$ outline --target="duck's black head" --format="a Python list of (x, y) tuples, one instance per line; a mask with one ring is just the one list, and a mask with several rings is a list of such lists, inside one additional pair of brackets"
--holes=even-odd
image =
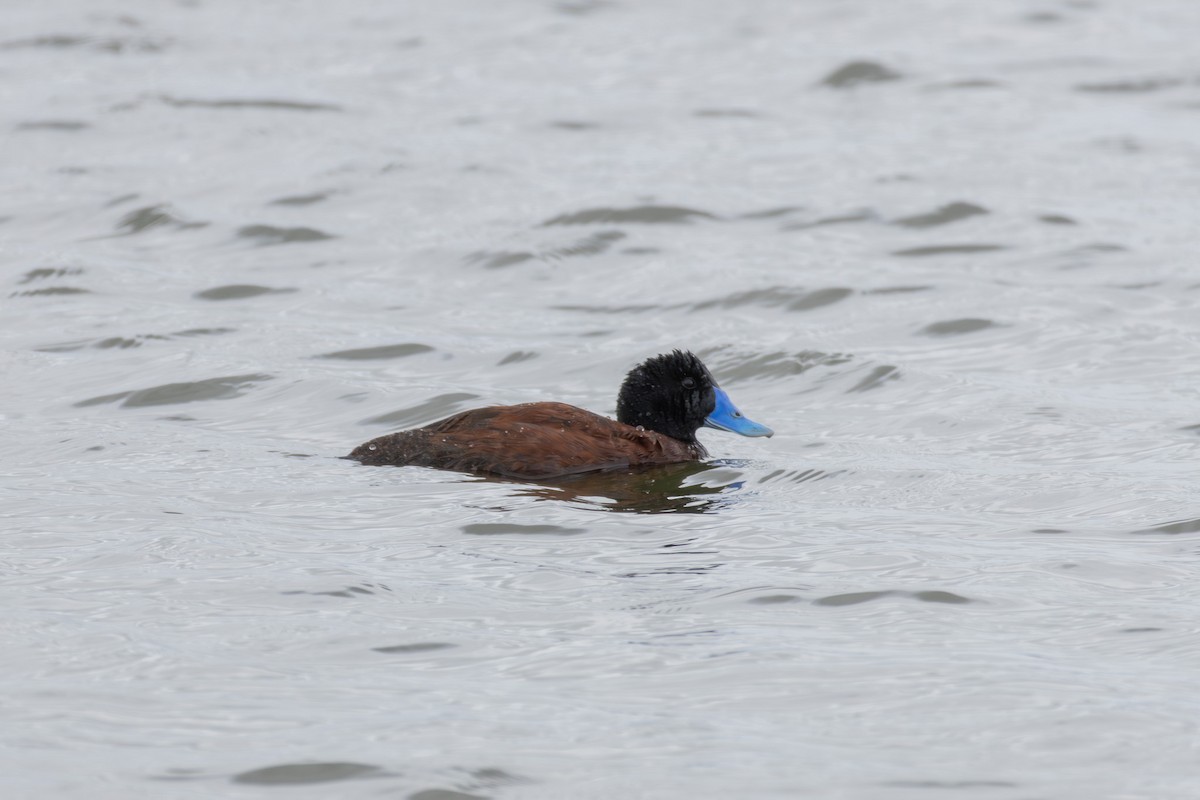
[(687, 443), (696, 443), (696, 430), (704, 425), (749, 436), (772, 436), (771, 429), (745, 418), (715, 381), (706, 366), (691, 352), (676, 350), (670, 353), (652, 357), (630, 371), (621, 386), (617, 404), (617, 420), (628, 425), (642, 427)]

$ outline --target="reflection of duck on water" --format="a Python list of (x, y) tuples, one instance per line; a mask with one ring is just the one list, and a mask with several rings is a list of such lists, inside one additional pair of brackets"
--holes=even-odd
[(687, 462), (617, 471), (589, 472), (540, 481), (533, 485), (524, 481), (514, 495), (521, 497), (571, 502), (605, 511), (651, 514), (662, 513), (708, 513), (722, 506), (727, 498), (706, 496), (722, 494), (742, 487), (741, 474), (700, 462)]
[[(745, 418), (695, 355), (678, 350), (651, 358), (629, 371), (618, 396), (616, 421), (567, 404), (544, 402), (469, 410), (419, 429), (389, 434), (358, 446), (348, 457), (367, 465), (422, 466), (530, 480), (542, 480), (596, 471), (700, 461), (709, 454), (695, 437), (699, 427), (711, 427), (753, 437), (773, 435), (771, 429)], [(631, 472), (630, 489), (635, 492), (644, 479)]]

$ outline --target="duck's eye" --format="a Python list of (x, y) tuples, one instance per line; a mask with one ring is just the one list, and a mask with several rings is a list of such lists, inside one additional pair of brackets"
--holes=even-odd
[(695, 386), (695, 380), (690, 377), (685, 377), (681, 382), (682, 387), (686, 389), (693, 389)]

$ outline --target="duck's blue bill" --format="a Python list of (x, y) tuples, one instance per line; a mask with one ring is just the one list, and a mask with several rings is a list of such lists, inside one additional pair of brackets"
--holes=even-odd
[(773, 429), (753, 421), (745, 417), (721, 388), (714, 386), (716, 405), (713, 411), (705, 420), (704, 426), (727, 431), (750, 437), (769, 437), (773, 435)]

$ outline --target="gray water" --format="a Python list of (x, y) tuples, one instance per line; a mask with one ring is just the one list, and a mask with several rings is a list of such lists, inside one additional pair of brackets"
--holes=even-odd
[[(1065, 2), (533, 2), (58, 2), (7, 6), (0, 46), (3, 308), (2, 791), (5, 798), (789, 798), (1030, 800), (1200, 797), (1200, 491), (1200, 267), (1195, 254), (1200, 191), (1200, 5), (1188, 0)], [(478, 405), (556, 399), (611, 415), (622, 374), (637, 361), (678, 346), (696, 350), (748, 416), (776, 428), (770, 441), (705, 434), (710, 464), (526, 486), (422, 469), (368, 468), (337, 458), (364, 440)]]

